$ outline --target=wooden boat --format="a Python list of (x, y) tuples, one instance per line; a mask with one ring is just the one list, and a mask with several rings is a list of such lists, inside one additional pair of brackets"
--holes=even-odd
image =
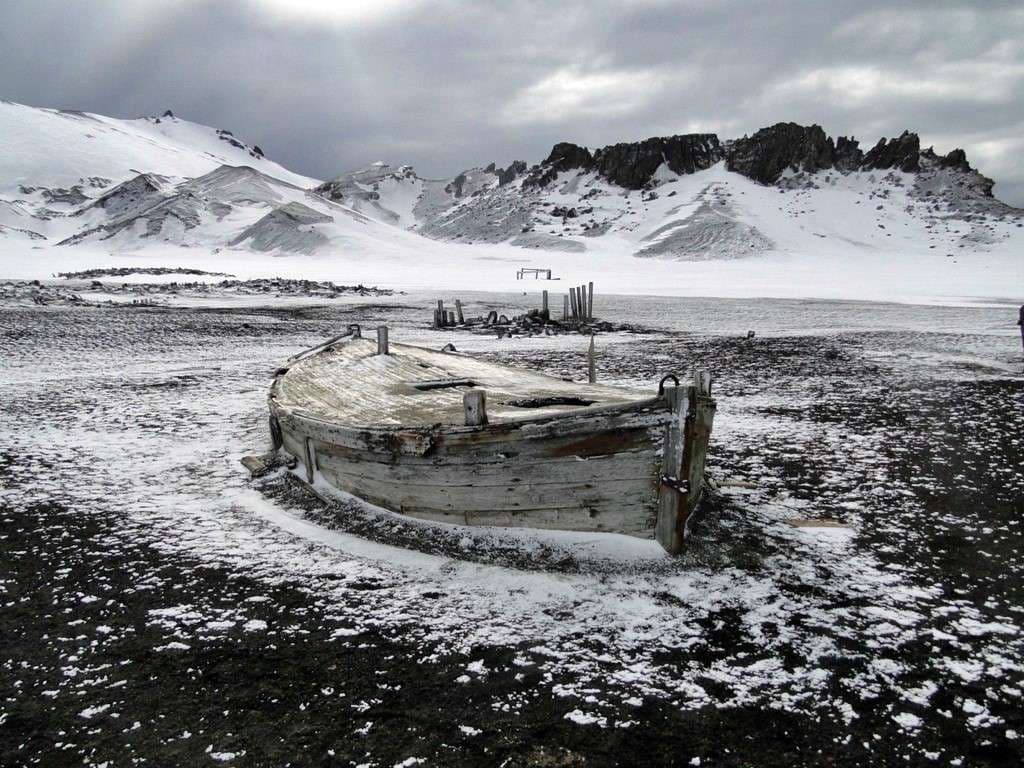
[(696, 372), (694, 383), (683, 386), (670, 374), (655, 391), (644, 393), (608, 386), (574, 383), (531, 371), (474, 359), (468, 355), (388, 342), (387, 327), (379, 327), (377, 340), (363, 338), (357, 325), (350, 332), (294, 357), (276, 373), (269, 397), (271, 430), (275, 450), (282, 449), (302, 463), (309, 483), (318, 475), (329, 484), (382, 507), (414, 518), (466, 525), (531, 527), (580, 531), (602, 531), (656, 538), (671, 554), (680, 552), (702, 490), (705, 459), (715, 407), (708, 374)]

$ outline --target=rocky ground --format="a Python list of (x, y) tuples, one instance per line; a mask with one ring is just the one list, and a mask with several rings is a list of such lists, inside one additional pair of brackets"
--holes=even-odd
[[(185, 299), (221, 299), (228, 298), (269, 300), (285, 298), (314, 299), (332, 299), (345, 296), (387, 296), (395, 294), (393, 290), (361, 285), (347, 286), (325, 281), (280, 278), (240, 280), (234, 279), (215, 282), (179, 281), (157, 283), (117, 281), (126, 274), (167, 275), (182, 274), (221, 275), (197, 270), (148, 269), (126, 273), (115, 270), (89, 270), (79, 273), (67, 273), (61, 276), (71, 279), (68, 283), (53, 281), (0, 281), (0, 304), (99, 307), (117, 305), (153, 306), (170, 304)], [(114, 279), (85, 281), (80, 275), (108, 274)]]
[[(710, 471), (723, 487), (707, 506), (692, 549), (677, 561), (613, 536), (582, 548), (559, 536), (503, 537), (410, 523), (349, 500), (326, 502), (305, 493), (281, 471), (251, 482), (237, 458), (266, 444), (265, 389), (277, 362), (352, 323), (393, 325), (393, 337), (439, 346), (447, 342), (520, 365), (585, 378), (586, 360), (579, 337), (504, 340), (426, 331), (431, 302), (400, 298), (387, 303), (252, 309), (0, 307), (2, 421), (0, 426), (0, 763), (7, 765), (503, 765), (507, 766), (692, 765), (1008, 765), (1024, 758), (1024, 558), (1024, 376), (1012, 312), (831, 303), (752, 302), (749, 308), (697, 300), (629, 300), (615, 320), (668, 329), (666, 333), (605, 338), (598, 365), (603, 380), (653, 387), (662, 374), (701, 362), (716, 372), (719, 404)], [(726, 331), (742, 309), (761, 319), (755, 340)], [(845, 527), (806, 529), (788, 522), (826, 517)]]

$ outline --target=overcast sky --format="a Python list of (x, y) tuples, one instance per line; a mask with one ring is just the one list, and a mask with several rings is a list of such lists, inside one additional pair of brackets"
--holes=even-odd
[(1024, 7), (1017, 1), (921, 2), (734, 0), (643, 1), (630, 3), (523, 0), (487, 3), (404, 0), (131, 0), (103, 1), (0, 0), (0, 97), (32, 105), (77, 109), (124, 117), (158, 113), (170, 107), (178, 116), (234, 131), (289, 168), (322, 179), (376, 160), (413, 164), (424, 177), (447, 177), (474, 165), (542, 160), (554, 142), (565, 140), (591, 146), (674, 133), (709, 131), (729, 139), (782, 120), (821, 124), (830, 135), (855, 135), (864, 146), (911, 128), (940, 153), (963, 146), (971, 163), (996, 180), (996, 195), (1024, 206)]

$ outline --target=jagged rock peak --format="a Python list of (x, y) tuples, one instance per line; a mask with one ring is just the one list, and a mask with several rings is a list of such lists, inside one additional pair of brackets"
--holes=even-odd
[(708, 168), (723, 158), (723, 149), (716, 134), (687, 134), (664, 137), (653, 137), (640, 142), (620, 143), (604, 147), (591, 154), (588, 149), (568, 142), (556, 144), (547, 159), (530, 174), (525, 183), (534, 186), (547, 186), (560, 172), (573, 169), (596, 170), (609, 181), (626, 188), (639, 189), (648, 185), (663, 162), (675, 173), (685, 174)]
[[(740, 138), (730, 143), (727, 153), (727, 168), (765, 184), (775, 183), (786, 169), (801, 170), (812, 172), (834, 166), (836, 151), (834, 143), (819, 125), (803, 126), (789, 121), (758, 130), (753, 136)], [(844, 150), (849, 153), (849, 149), (844, 143)]]
[(862, 165), (863, 169), (885, 169), (898, 168), (906, 172), (912, 172), (920, 169), (920, 140), (917, 134), (905, 131), (897, 138), (889, 139), (881, 138), (877, 143), (865, 156)]
[(526, 172), (527, 166), (526, 162), (521, 160), (515, 160), (505, 169), (497, 169), (496, 172), (498, 179), (499, 186), (503, 186), (513, 181), (521, 175)]
[(722, 148), (716, 134), (689, 134), (666, 137), (653, 137), (637, 143), (620, 143), (597, 150), (593, 156), (593, 164), (606, 179), (625, 188), (640, 189), (649, 183), (663, 162), (675, 173), (686, 174), (709, 168), (722, 159)]

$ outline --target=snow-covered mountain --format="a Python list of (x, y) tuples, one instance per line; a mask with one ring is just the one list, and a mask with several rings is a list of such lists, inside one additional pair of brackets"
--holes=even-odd
[(534, 249), (581, 252), (612, 244), (638, 257), (697, 261), (741, 258), (775, 250), (821, 249), (823, 239), (896, 250), (909, 240), (942, 249), (984, 248), (1018, 236), (1024, 213), (992, 197), (993, 182), (971, 168), (962, 149), (938, 156), (932, 148), (922, 149), (917, 134), (906, 132), (895, 139), (882, 139), (865, 154), (853, 138), (832, 139), (819, 127), (786, 123), (768, 127), (747, 138), (722, 142), (714, 133), (672, 136), (610, 146), (594, 151), (568, 143), (557, 144), (545, 161), (528, 169), (522, 162), (505, 169), (473, 168), (448, 181), (423, 180), (408, 166), (394, 168), (383, 163), (343, 175), (317, 188), (338, 202), (364, 205), (367, 213), (438, 239), (468, 243), (505, 243)]
[[(311, 253), (329, 244), (336, 246), (390, 247), (396, 239), (395, 228), (312, 192), (320, 181), (294, 173), (265, 157), (260, 147), (245, 143), (228, 130), (211, 128), (177, 118), (169, 111), (159, 117), (120, 120), (86, 113), (34, 108), (0, 101), (0, 239), (63, 247), (92, 244), (117, 252), (135, 251), (161, 244), (210, 250), (225, 247), (280, 253)], [(417, 240), (416, 235), (400, 233), (397, 240)]]
[(1024, 282), (1019, 254), (1024, 243), (1024, 213), (993, 198), (991, 181), (972, 168), (961, 149), (938, 155), (911, 133), (880, 141), (865, 153), (854, 139), (828, 137), (820, 127), (782, 123), (732, 141), (708, 134), (659, 137), (592, 150), (569, 143), (558, 143), (541, 163), (470, 168), (449, 179), (425, 179), (409, 166), (378, 162), (325, 182), (291, 172), (230, 131), (194, 124), (170, 114), (128, 120), (0, 102), (0, 276), (44, 276), (62, 268), (94, 266), (118, 257), (230, 269), (406, 284), (497, 286), (514, 279), (516, 265), (536, 263), (570, 279), (599, 277), (622, 291), (702, 294), (900, 296), (920, 290), (945, 295), (1000, 295), (1007, 283)]

